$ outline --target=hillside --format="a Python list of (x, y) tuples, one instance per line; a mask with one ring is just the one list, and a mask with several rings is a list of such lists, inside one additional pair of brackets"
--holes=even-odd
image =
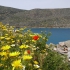
[(22, 27), (26, 26), (27, 27), (70, 27), (70, 8), (56, 9), (38, 9), (26, 10), (22, 10), (9, 7), (0, 6), (0, 21), (4, 23), (4, 24), (9, 23), (11, 25), (15, 25), (17, 27)]

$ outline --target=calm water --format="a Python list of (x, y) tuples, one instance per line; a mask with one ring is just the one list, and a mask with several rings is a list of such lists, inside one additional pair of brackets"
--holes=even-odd
[(57, 44), (62, 41), (70, 40), (70, 28), (32, 28), (31, 31), (33, 31), (35, 33), (40, 33), (42, 31), (51, 32), (51, 36), (49, 38), (48, 43), (47, 41), (48, 44), (51, 43)]

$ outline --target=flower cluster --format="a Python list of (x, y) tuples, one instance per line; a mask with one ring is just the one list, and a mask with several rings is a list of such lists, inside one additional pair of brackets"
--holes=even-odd
[(0, 69), (5, 70), (25, 70), (23, 69), (28, 70), (40, 69), (41, 70), (41, 65), (40, 61), (41, 63), (40, 59), (41, 61), (40, 56), (41, 53), (42, 55), (44, 49), (45, 51), (44, 53), (46, 53), (46, 47), (45, 48), (46, 43), (47, 39), (48, 41), (47, 36), (47, 35), (42, 34), (38, 34), (34, 33), (29, 30), (25, 31), (27, 30), (24, 28), (22, 28), (18, 29), (13, 26), (7, 25), (9, 24), (3, 25), (1, 22), (0, 25)]

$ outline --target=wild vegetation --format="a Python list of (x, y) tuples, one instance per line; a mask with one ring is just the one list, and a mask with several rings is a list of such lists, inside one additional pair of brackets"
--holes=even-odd
[(48, 41), (49, 34), (50, 36), (49, 32), (47, 35), (45, 32), (39, 33), (41, 34), (35, 33), (32, 32), (32, 31), (25, 29), (27, 28), (22, 28), (18, 29), (14, 27), (9, 25), (10, 24), (3, 25), (4, 24), (0, 23), (0, 70), (70, 70), (70, 65), (68, 61), (67, 60), (66, 56), (62, 55), (61, 55), (55, 51), (54, 51), (50, 49), (52, 47), (45, 43)]
[(4, 24), (9, 23), (11, 25), (13, 25), (17, 27), (22, 27), (26, 26), (27, 27), (70, 27), (70, 8), (55, 9), (38, 9), (26, 10), (22, 10), (13, 8), (0, 6), (0, 21), (4, 23)]
[[(47, 35), (44, 33), (38, 34), (34, 33), (29, 30), (24, 29), (26, 28), (15, 29), (14, 27), (7, 25), (9, 24), (3, 25), (1, 22), (0, 25), (0, 70), (23, 70), (21, 69), (26, 70), (35, 70), (42, 69), (42, 62), (46, 54), (46, 42), (48, 39), (48, 33)], [(41, 57), (44, 56), (43, 58)]]

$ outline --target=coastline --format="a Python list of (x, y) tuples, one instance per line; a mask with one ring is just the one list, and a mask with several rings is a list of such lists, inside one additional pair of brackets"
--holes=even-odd
[(70, 28), (70, 27), (26, 27), (29, 28)]

